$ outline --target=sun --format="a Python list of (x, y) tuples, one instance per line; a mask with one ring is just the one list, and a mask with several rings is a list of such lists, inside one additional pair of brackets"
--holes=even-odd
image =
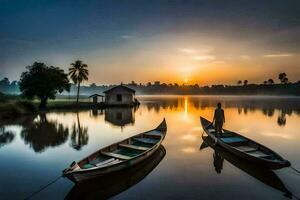
[(185, 76), (184, 79), (184, 83), (187, 84), (189, 80), (187, 76)]

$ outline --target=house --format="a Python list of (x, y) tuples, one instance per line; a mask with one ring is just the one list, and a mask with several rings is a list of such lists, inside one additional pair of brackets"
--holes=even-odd
[(99, 98), (101, 98), (100, 102), (103, 102), (104, 96), (102, 95), (96, 94), (94, 94), (88, 97), (90, 102), (91, 102), (91, 99), (94, 104), (98, 103)]
[(105, 95), (105, 104), (109, 106), (134, 106), (139, 104), (138, 102), (135, 98), (135, 90), (132, 89), (121, 84), (121, 85), (116, 86), (107, 90), (103, 92)]

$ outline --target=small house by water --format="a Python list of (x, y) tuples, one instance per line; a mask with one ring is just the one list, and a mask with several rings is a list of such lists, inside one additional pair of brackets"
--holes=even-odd
[(107, 90), (103, 92), (105, 95), (105, 103), (106, 105), (119, 106), (133, 106), (138, 104), (138, 102), (135, 98), (135, 90), (132, 89), (121, 84), (121, 85), (116, 86)]

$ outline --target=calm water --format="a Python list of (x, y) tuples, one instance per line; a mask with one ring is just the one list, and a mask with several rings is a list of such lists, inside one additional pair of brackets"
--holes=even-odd
[[(202, 132), (199, 122), (200, 115), (211, 119), (216, 102), (220, 100), (224, 104), (226, 119), (225, 128), (239, 132), (271, 148), (290, 161), (294, 167), (300, 169), (300, 99), (294, 98), (283, 98), (223, 97), (175, 96), (162, 97), (147, 96), (138, 98), (141, 102), (139, 109), (110, 109), (103, 111), (58, 112), (48, 113), (37, 116), (31, 116), (9, 122), (0, 122), (0, 199), (22, 199), (59, 176), (62, 170), (73, 161), (80, 159), (100, 148), (146, 130), (154, 128), (165, 116), (168, 126), (168, 130), (166, 138), (163, 143), (163, 148), (148, 162), (119, 174), (105, 178), (83, 188), (77, 187), (68, 179), (62, 178), (46, 189), (36, 195), (33, 199), (55, 199), (92, 197), (103, 198), (113, 195), (112, 199), (284, 199), (291, 193), (296, 196), (300, 197), (300, 176), (296, 174), (290, 168), (274, 171), (261, 170), (239, 160), (220, 149), (214, 149), (204, 144), (201, 136)], [(216, 156), (215, 152), (219, 152), (221, 156)]]

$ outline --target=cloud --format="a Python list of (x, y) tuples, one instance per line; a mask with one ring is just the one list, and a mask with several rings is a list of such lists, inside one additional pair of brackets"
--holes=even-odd
[(133, 37), (129, 35), (128, 35), (121, 35), (120, 37), (123, 39), (129, 39)]
[(285, 54), (271, 54), (263, 55), (263, 57), (268, 58), (284, 57), (290, 57), (295, 55), (291, 54), (287, 54), (289, 53)]
[(193, 60), (204, 61), (211, 60), (215, 60), (215, 56), (211, 55), (196, 55), (198, 56), (193, 56), (192, 58)]
[(240, 58), (247, 60), (251, 59), (251, 56), (247, 55), (241, 55)]
[(179, 51), (187, 54), (192, 54), (196, 52), (196, 50), (195, 49), (185, 48), (178, 48)]
[(217, 60), (212, 62), (215, 64), (222, 64), (227, 63), (225, 61), (221, 60)]

